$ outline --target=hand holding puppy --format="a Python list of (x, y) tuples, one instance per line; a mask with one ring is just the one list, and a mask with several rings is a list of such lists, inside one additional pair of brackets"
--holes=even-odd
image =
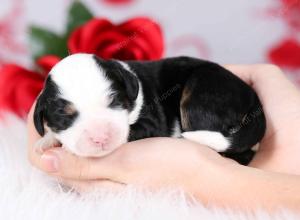
[[(52, 175), (62, 178), (64, 182), (82, 190), (94, 185), (106, 185), (119, 188), (125, 185), (137, 185), (155, 190), (164, 187), (178, 187), (195, 196), (204, 203), (211, 202), (219, 205), (223, 204), (244, 207), (244, 208), (262, 206), (271, 209), (280, 206), (285, 206), (296, 209), (300, 207), (300, 202), (297, 196), (300, 192), (300, 178), (295, 175), (279, 174), (241, 166), (230, 160), (222, 158), (219, 154), (204, 146), (185, 140), (162, 138), (147, 139), (125, 144), (111, 154), (101, 158), (80, 158), (73, 155), (60, 148), (51, 148), (42, 155), (37, 154), (33, 146), (36, 140), (40, 138), (33, 125), (32, 110), (28, 117), (29, 135), (29, 158), (33, 165)], [(250, 165), (269, 171), (278, 171), (283, 173), (300, 174), (298, 156), (300, 152), (299, 128), (300, 96), (299, 92), (284, 76), (278, 68), (267, 65), (256, 65), (254, 66), (228, 66), (228, 68), (253, 87), (261, 99), (267, 119), (267, 132), (263, 140), (259, 151)], [(242, 190), (244, 194), (242, 199), (239, 194)], [(268, 185), (271, 181), (276, 184)], [(284, 190), (289, 187), (289, 192)]]
[(263, 105), (267, 121), (267, 126), (266, 133), (260, 144), (260, 148), (258, 152), (255, 156), (250, 165), (251, 166), (271, 171), (276, 171), (300, 175), (300, 162), (299, 157), (300, 147), (300, 137), (299, 133), (300, 125), (300, 92), (287, 78), (278, 67), (271, 65), (252, 65), (248, 66), (238, 65), (229, 65), (226, 67), (248, 84), (252, 86), (257, 93)]
[(127, 142), (153, 137), (181, 137), (209, 147), (227, 157), (232, 158), (244, 165), (249, 163), (255, 153), (251, 150), (264, 136), (266, 125), (264, 113), (260, 100), (252, 88), (232, 73), (216, 63), (191, 57), (172, 57), (150, 62), (134, 61), (105, 60), (93, 54), (75, 54), (66, 57), (52, 68), (45, 82), (44, 88), (37, 99), (34, 114), (34, 125), (41, 137), (36, 146), (41, 149), (47, 149), (55, 144), (59, 144), (77, 156), (88, 157), (100, 157), (108, 154)]

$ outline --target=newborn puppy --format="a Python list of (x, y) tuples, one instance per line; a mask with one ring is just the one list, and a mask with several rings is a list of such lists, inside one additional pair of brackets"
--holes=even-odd
[(265, 117), (259, 100), (255, 92), (246, 84), (230, 72), (217, 64), (193, 58), (185, 57), (170, 58), (157, 61), (145, 62), (131, 61), (123, 62), (116, 60), (103, 60), (95, 55), (87, 54), (76, 54), (67, 57), (53, 67), (45, 83), (45, 87), (38, 98), (34, 114), (34, 124), (42, 139), (37, 143), (40, 148), (47, 148), (56, 144), (60, 144), (74, 154), (87, 157), (96, 157), (108, 154), (126, 142), (151, 137), (182, 137), (208, 146), (245, 164), (252, 154), (251, 148), (261, 140), (265, 131)]

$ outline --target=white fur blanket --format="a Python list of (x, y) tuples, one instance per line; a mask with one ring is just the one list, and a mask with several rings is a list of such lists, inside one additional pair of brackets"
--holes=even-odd
[(1, 119), (0, 126), (0, 220), (19, 219), (25, 220), (28, 219), (50, 220), (63, 219), (85, 219), (83, 220), (103, 219), (107, 220), (114, 219), (118, 220), (123, 219), (133, 220), (138, 219), (146, 220), (163, 219), (181, 220), (196, 219), (216, 219), (220, 220), (245, 219), (298, 219), (300, 218), (286, 211), (271, 215), (261, 211), (254, 214), (249, 214), (214, 209), (210, 210), (205, 208), (199, 204), (192, 204), (187, 201), (182, 194), (167, 191), (154, 194), (143, 192), (139, 192), (133, 189), (125, 189), (123, 193), (115, 194), (108, 192), (101, 192), (90, 195), (80, 196), (74, 193), (65, 192), (61, 189), (60, 185), (53, 180), (45, 176), (35, 169), (31, 167), (27, 160), (26, 145), (26, 129), (24, 121), (10, 115), (6, 115), (5, 120)]

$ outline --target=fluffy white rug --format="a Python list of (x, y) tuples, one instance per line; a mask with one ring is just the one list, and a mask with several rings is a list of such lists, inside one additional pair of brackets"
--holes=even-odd
[(138, 219), (146, 220), (161, 219), (183, 220), (194, 219), (216, 219), (220, 220), (245, 219), (298, 219), (300, 218), (286, 211), (271, 215), (261, 211), (254, 214), (236, 213), (238, 212), (219, 210), (209, 210), (198, 204), (192, 204), (186, 200), (182, 194), (167, 191), (154, 194), (143, 192), (139, 192), (133, 189), (127, 189), (117, 195), (109, 192), (101, 192), (90, 195), (80, 196), (74, 193), (63, 191), (59, 184), (42, 174), (37, 170), (31, 167), (27, 160), (26, 147), (26, 129), (25, 122), (11, 115), (7, 115), (0, 123), (0, 219), (6, 220), (13, 219), (34, 219), (45, 220), (66, 219), (70, 220), (75, 219), (93, 220), (94, 219), (116, 220), (125, 219), (131, 220)]

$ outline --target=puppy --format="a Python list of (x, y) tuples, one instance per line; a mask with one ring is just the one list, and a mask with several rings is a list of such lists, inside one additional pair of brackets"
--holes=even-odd
[(126, 142), (151, 137), (182, 137), (208, 146), (224, 155), (235, 159), (241, 163), (246, 164), (251, 158), (254, 153), (250, 149), (261, 140), (265, 131), (265, 118), (261, 104), (255, 92), (246, 84), (226, 69), (214, 63), (193, 58), (185, 57), (170, 58), (157, 61), (145, 62), (132, 61), (104, 60), (92, 54), (76, 54), (67, 57), (53, 67), (38, 98), (34, 113), (34, 123), (37, 130), (42, 137), (37, 144), (40, 148), (47, 148), (56, 144), (60, 144), (74, 154), (86, 157), (96, 157), (103, 156), (111, 152)]

